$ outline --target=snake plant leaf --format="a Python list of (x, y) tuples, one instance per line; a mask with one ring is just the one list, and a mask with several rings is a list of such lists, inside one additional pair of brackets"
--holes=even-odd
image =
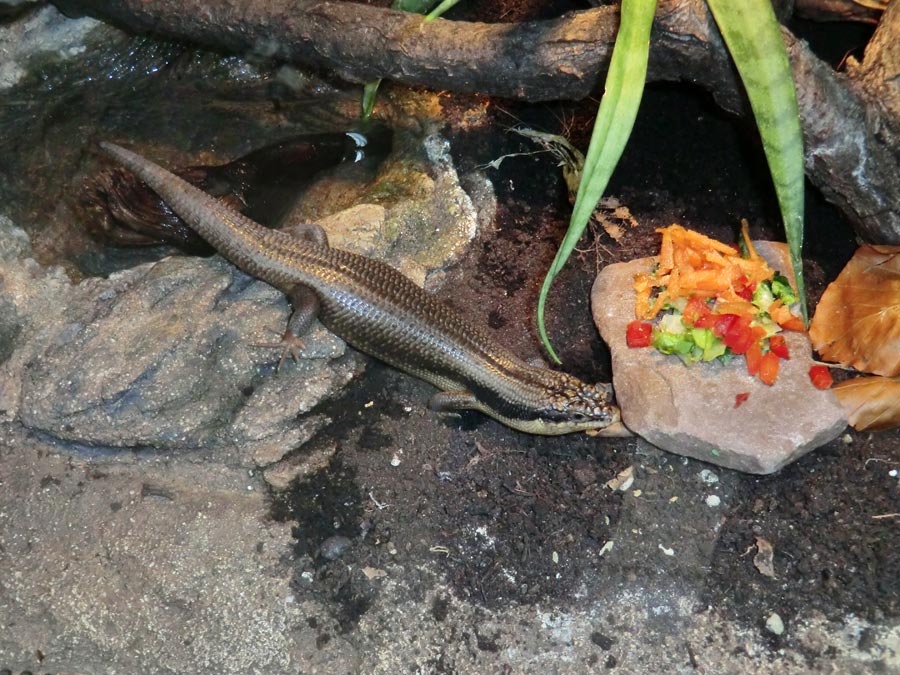
[(620, 12), (620, 24), (602, 97), (585, 161), (585, 165), (567, 232), (543, 282), (538, 301), (537, 322), (542, 343), (553, 360), (560, 363), (547, 335), (544, 319), (545, 304), (553, 281), (564, 266), (584, 231), (589, 219), (604, 191), (632, 131), (645, 85), (649, 51), (650, 31), (656, 7), (656, 0), (622, 0)]
[(803, 148), (796, 93), (779, 23), (776, 18), (770, 0), (707, 0), (713, 15), (743, 82), (759, 130), (780, 208), (804, 319), (808, 319), (808, 314), (802, 264), (804, 208), (804, 181)]

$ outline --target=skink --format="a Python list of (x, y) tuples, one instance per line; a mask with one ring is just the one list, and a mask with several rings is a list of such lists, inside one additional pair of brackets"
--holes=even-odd
[(610, 387), (605, 384), (589, 385), (570, 375), (525, 363), (389, 265), (351, 252), (329, 247), (324, 232), (317, 226), (307, 226), (296, 233), (266, 229), (144, 157), (111, 143), (101, 142), (102, 150), (130, 170), (161, 196), (176, 213), (231, 263), (286, 293), (294, 308), (284, 340), (288, 345), (318, 316), (325, 326), (356, 348), (439, 388), (428, 407), (443, 412), (474, 408), (513, 428), (527, 433), (553, 435), (607, 427), (619, 420), (619, 410), (609, 401)]

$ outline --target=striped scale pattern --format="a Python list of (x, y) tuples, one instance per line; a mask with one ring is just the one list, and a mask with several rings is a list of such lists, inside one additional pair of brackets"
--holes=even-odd
[(311, 288), (319, 298), (321, 321), (349, 344), (447, 392), (470, 392), (476, 401), (471, 406), (515, 428), (533, 433), (556, 434), (591, 428), (602, 428), (618, 420), (618, 410), (608, 402), (608, 386), (586, 384), (571, 375), (527, 364), (496, 343), (451, 308), (435, 299), (393, 268), (380, 261), (343, 250), (315, 244), (304, 239), (261, 226), (142, 156), (110, 143), (101, 143), (102, 150), (133, 172), (164, 199), (176, 213), (233, 264), (287, 293), (298, 284)]

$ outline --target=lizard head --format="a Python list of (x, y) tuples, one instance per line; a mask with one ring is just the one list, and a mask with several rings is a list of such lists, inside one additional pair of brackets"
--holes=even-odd
[(587, 430), (606, 428), (620, 420), (620, 409), (611, 402), (612, 389), (609, 384), (589, 384), (563, 373), (553, 373), (553, 385), (546, 388), (545, 400), (536, 414), (527, 419), (502, 419), (506, 424), (521, 431), (544, 435), (558, 435)]
[(549, 397), (549, 405), (543, 416), (548, 429), (545, 433), (567, 433), (574, 431), (604, 428), (620, 420), (620, 410), (611, 401), (612, 389), (609, 384), (589, 384), (567, 375)]

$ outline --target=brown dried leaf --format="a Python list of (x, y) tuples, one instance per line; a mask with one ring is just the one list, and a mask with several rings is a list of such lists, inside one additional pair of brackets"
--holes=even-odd
[(810, 336), (814, 347), (824, 359), (860, 370), (890, 377), (900, 374), (900, 247), (867, 245), (859, 248), (837, 279), (827, 288), (818, 306), (810, 328)]
[(607, 197), (600, 200), (597, 207), (592, 214), (591, 218), (593, 222), (601, 226), (604, 230), (614, 241), (619, 242), (626, 233), (626, 225), (630, 228), (638, 227), (639, 223), (633, 216), (628, 208), (622, 205), (616, 197)]
[(840, 403), (847, 410), (850, 424), (857, 430), (885, 430), (900, 426), (900, 378), (890, 378), (873, 376), (856, 378), (839, 383), (833, 389)]
[(753, 559), (753, 564), (762, 575), (773, 579), (777, 578), (774, 571), (774, 550), (772, 544), (767, 540), (757, 535), (756, 540), (757, 552)]
[(634, 466), (632, 465), (617, 474), (617, 476), (604, 483), (610, 490), (626, 492), (634, 484)]

